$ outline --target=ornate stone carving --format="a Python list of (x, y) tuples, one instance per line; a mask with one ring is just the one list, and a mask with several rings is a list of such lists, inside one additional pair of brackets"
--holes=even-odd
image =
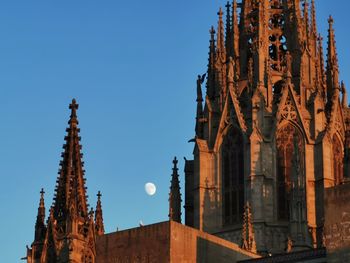
[(291, 120), (297, 122), (297, 120), (298, 116), (297, 111), (291, 98), (288, 95), (288, 98), (287, 98), (284, 106), (281, 111), (281, 117), (286, 120)]

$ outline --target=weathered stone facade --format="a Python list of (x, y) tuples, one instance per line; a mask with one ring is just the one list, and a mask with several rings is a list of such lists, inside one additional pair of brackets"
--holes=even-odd
[[(322, 38), (317, 32), (316, 21), (315, 1), (285, 0), (243, 0), (240, 4), (235, 1), (226, 5), (226, 26), (223, 20), (223, 13), (220, 8), (217, 35), (213, 27), (210, 31), (210, 41), (208, 71), (197, 79), (197, 108), (193, 160), (185, 160), (185, 226), (181, 225), (181, 198), (177, 159), (174, 162), (169, 198), (169, 222), (106, 234), (104, 228), (100, 192), (95, 212), (88, 210), (83, 166), (75, 99), (70, 106), (71, 112), (53, 204), (46, 223), (45, 216), (44, 191), (41, 191), (34, 241), (27, 251), (27, 263), (55, 263), (82, 262), (86, 263), (123, 262), (234, 262), (247, 259), (254, 259), (258, 262), (325, 262), (326, 253), (340, 256), (346, 259), (349, 252), (350, 210), (346, 202), (350, 188), (348, 182), (350, 178), (350, 114), (344, 82), (340, 83), (333, 19), (329, 18), (327, 61), (325, 66)], [(329, 262), (337, 262), (337, 256), (329, 257)], [(202, 85), (206, 80), (206, 91), (203, 97)], [(274, 255), (259, 260), (260, 255)]]
[[(325, 67), (322, 37), (317, 33), (315, 1), (279, 0), (243, 1), (238, 4), (235, 0), (226, 6), (226, 26), (221, 8), (216, 35), (213, 27), (210, 31), (210, 40), (208, 70), (206, 76), (197, 76), (197, 109), (194, 160), (187, 160), (185, 170), (186, 176), (185, 202), (186, 224), (243, 245), (247, 238), (255, 241), (257, 251), (264, 254), (281, 253), (287, 250), (294, 251), (322, 247), (324, 216), (324, 189), (343, 184), (349, 176), (349, 159), (350, 117), (345, 86), (339, 79), (339, 70), (332, 16), (329, 21), (327, 60)], [(245, 207), (248, 203), (250, 207), (251, 215), (248, 230), (242, 229)], [(202, 84), (206, 81), (206, 93), (202, 95)], [(242, 231), (249, 231), (242, 236)]]
[(323, 241), (324, 245), (327, 249), (328, 255), (328, 262), (350, 262), (350, 206), (349, 202), (350, 198), (350, 184), (345, 184), (334, 187), (326, 189), (325, 194), (325, 221)]

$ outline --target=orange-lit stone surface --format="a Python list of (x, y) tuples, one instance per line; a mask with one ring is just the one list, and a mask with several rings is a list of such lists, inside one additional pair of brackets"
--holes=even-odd
[(96, 263), (103, 263), (140, 262), (172, 262), (176, 263), (181, 262), (185, 263), (202, 262), (228, 262), (232, 263), (241, 260), (255, 258), (259, 258), (259, 256), (243, 250), (236, 245), (222, 239), (180, 224), (172, 221), (160, 223), (136, 228), (104, 235), (97, 238), (96, 249), (97, 254)]
[(350, 202), (349, 204), (350, 196), (350, 184), (346, 184), (330, 188), (325, 190), (325, 216), (324, 239), (324, 244), (327, 248), (328, 256), (328, 262), (349, 262), (350, 258)]

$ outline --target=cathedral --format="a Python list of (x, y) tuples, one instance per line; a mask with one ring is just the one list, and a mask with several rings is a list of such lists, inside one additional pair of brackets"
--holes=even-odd
[(346, 204), (350, 197), (350, 112), (345, 85), (340, 79), (333, 18), (328, 17), (327, 51), (323, 51), (323, 39), (317, 30), (315, 0), (243, 0), (238, 3), (234, 0), (218, 11), (218, 26), (210, 29), (208, 68), (206, 74), (198, 76), (196, 89), (197, 93), (195, 127), (193, 159), (185, 161), (184, 174), (184, 225), (181, 224), (182, 204), (177, 159), (174, 159), (169, 199), (169, 221), (114, 233), (104, 233), (101, 199), (100, 192), (95, 209), (88, 210), (87, 198), (77, 116), (78, 105), (74, 99), (69, 107), (71, 111), (53, 203), (46, 219), (43, 190), (40, 199), (33, 243), (27, 250), (27, 263), (49, 263), (80, 262), (88, 263), (121, 262), (350, 262), (350, 204)]

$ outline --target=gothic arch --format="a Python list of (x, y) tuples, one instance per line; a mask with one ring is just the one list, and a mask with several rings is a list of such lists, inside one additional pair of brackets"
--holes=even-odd
[(223, 225), (230, 225), (241, 222), (244, 209), (244, 140), (243, 135), (240, 130), (232, 126), (228, 131), (225, 137), (221, 148), (222, 160), (222, 175), (223, 221)]
[(297, 142), (300, 159), (302, 163), (300, 165), (302, 170), (304, 167), (304, 143), (303, 134), (299, 128), (291, 122), (287, 122), (277, 130), (276, 137), (276, 172), (277, 194), (277, 209), (278, 219), (285, 220), (289, 220), (289, 208), (291, 184), (291, 177), (293, 154), (295, 150), (294, 147), (294, 138), (296, 138)]
[(333, 155), (332, 153), (333, 161), (332, 163), (333, 167), (333, 171), (334, 185), (339, 185), (343, 183), (344, 177), (344, 169), (343, 165), (344, 157), (344, 150), (340, 139), (336, 132), (332, 138), (332, 147)]

